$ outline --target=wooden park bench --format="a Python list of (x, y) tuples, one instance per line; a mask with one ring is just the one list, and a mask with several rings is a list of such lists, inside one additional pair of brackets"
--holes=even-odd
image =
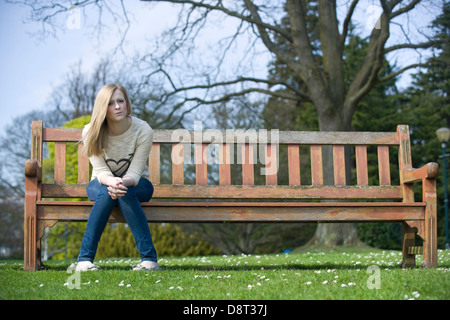
[[(279, 173), (283, 167), (290, 180), (284, 185), (279, 184), (277, 172), (266, 172), (264, 183), (255, 184), (255, 149), (248, 138), (245, 144), (237, 145), (237, 133), (221, 131), (208, 132), (155, 130), (153, 144), (149, 158), (149, 176), (155, 188), (152, 200), (142, 205), (149, 222), (381, 222), (403, 222), (403, 267), (415, 267), (415, 254), (423, 254), (422, 266), (434, 268), (437, 264), (436, 191), (437, 163), (429, 163), (418, 169), (412, 168), (409, 129), (407, 125), (399, 125), (396, 132), (278, 132), (278, 141), (259, 135), (256, 142), (266, 154), (276, 160), (287, 159), (279, 163)], [(40, 240), (44, 233), (44, 228), (53, 226), (59, 221), (87, 221), (93, 202), (87, 201), (85, 188), (89, 180), (89, 160), (82, 152), (78, 152), (78, 181), (74, 184), (66, 183), (66, 146), (70, 144), (76, 145), (81, 138), (81, 129), (44, 128), (42, 121), (34, 121), (32, 125), (31, 158), (25, 162), (24, 262), (24, 270), (37, 270), (41, 268), (40, 251)], [(44, 144), (48, 142), (55, 142), (54, 181), (44, 183), (42, 167)], [(233, 160), (230, 154), (239, 147), (242, 151), (240, 164), (239, 184), (231, 184)], [(325, 154), (330, 154), (333, 161), (334, 185), (326, 185), (323, 167), (327, 159)], [(355, 183), (348, 181), (344, 162), (346, 155), (353, 154)], [(219, 161), (216, 179), (211, 178), (214, 165), (207, 164), (207, 154), (218, 156)], [(414, 200), (413, 182), (422, 182), (422, 199)], [(110, 222), (126, 222), (117, 207), (110, 216)], [(369, 160), (378, 164), (378, 171), (373, 178), (373, 170), (368, 164)], [(416, 233), (423, 241), (423, 251), (415, 243)], [(389, 162), (390, 154), (398, 158), (398, 167)], [(194, 165), (188, 167), (190, 150), (193, 150)], [(216, 154), (209, 147), (218, 144)], [(162, 183), (163, 178), (171, 179), (171, 183)], [(351, 153), (345, 152), (346, 148), (354, 148)], [(377, 184), (369, 185), (369, 177)], [(399, 181), (396, 186), (391, 184), (391, 180)], [(162, 150), (169, 150), (167, 158)], [(83, 146), (78, 143), (78, 151)], [(211, 180), (219, 181), (212, 185)]]

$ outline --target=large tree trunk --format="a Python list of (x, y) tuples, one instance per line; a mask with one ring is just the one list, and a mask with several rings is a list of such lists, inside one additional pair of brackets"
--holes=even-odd
[(311, 239), (305, 246), (309, 246), (313, 247), (317, 246), (330, 247), (335, 247), (341, 245), (356, 246), (362, 244), (358, 236), (357, 227), (355, 223), (322, 223), (317, 225), (318, 226), (314, 235)]
[[(299, 58), (298, 73), (307, 86), (310, 97), (318, 112), (320, 131), (347, 131), (351, 129), (351, 119), (355, 108), (345, 108), (352, 102), (352, 107), (357, 103), (357, 99), (346, 100), (345, 89), (343, 51), (344, 44), (339, 34), (335, 1), (319, 1), (319, 28), (322, 53), (322, 64), (318, 63), (312, 52), (310, 43), (307, 34), (305, 9), (300, 1), (288, 0), (286, 4), (289, 15), (294, 48)], [(353, 244), (359, 242), (356, 224), (320, 224), (309, 244), (320, 244), (328, 246), (334, 246), (342, 244)], [(325, 185), (334, 185), (332, 146), (324, 146), (323, 151), (323, 173)], [(347, 184), (350, 180), (350, 153), (346, 149), (346, 162)], [(292, 70), (297, 70), (295, 64)]]
[[(340, 245), (360, 245), (361, 241), (359, 240), (356, 223), (319, 223), (313, 238), (305, 246), (317, 246), (334, 247)], [(328, 109), (330, 112), (319, 115), (319, 127), (321, 131), (351, 131), (351, 121), (336, 112), (332, 112), (335, 110), (343, 110), (342, 106), (337, 108), (331, 105)], [(324, 185), (334, 185), (334, 173), (332, 147), (330, 146), (323, 146), (323, 159), (324, 181)], [(346, 179), (348, 185), (351, 180), (351, 153), (350, 148), (346, 148), (345, 157), (346, 155)], [(331, 200), (335, 202), (340, 200)]]

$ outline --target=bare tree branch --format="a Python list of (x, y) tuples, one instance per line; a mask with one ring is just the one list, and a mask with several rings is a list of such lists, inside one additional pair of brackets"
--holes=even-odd
[(189, 4), (193, 6), (193, 8), (201, 7), (210, 10), (215, 10), (220, 11), (224, 13), (229, 16), (235, 17), (243, 21), (258, 25), (268, 30), (274, 31), (284, 37), (287, 41), (292, 42), (292, 39), (290, 34), (281, 28), (277, 26), (266, 23), (260, 19), (255, 21), (254, 17), (243, 14), (231, 9), (224, 7), (222, 1), (218, 1), (216, 5), (208, 4), (203, 1), (183, 0), (140, 0), (146, 2), (168, 2), (182, 4)]
[[(174, 95), (184, 91), (188, 91), (198, 89), (210, 89), (216, 87), (223, 87), (245, 82), (264, 83), (271, 86), (281, 85), (293, 91), (297, 95), (290, 95), (286, 94), (286, 96), (290, 96), (292, 100), (310, 101), (310, 97), (305, 93), (298, 89), (290, 85), (285, 82), (254, 78), (244, 77), (240, 77), (234, 80), (227, 81), (201, 85), (196, 85), (187, 87), (183, 87), (177, 88), (173, 83), (169, 75), (164, 71), (164, 73), (168, 78), (172, 85), (173, 91), (167, 94), (165, 99), (163, 99), (163, 103), (167, 102), (167, 98)], [(280, 94), (276, 92), (259, 88), (255, 88), (246, 90), (253, 90), (259, 92), (263, 92), (267, 94), (272, 95), (280, 96)]]
[(274, 43), (270, 38), (270, 36), (266, 29), (268, 29), (262, 21), (261, 17), (258, 12), (257, 8), (251, 0), (244, 0), (245, 5), (250, 12), (253, 22), (256, 26), (258, 30), (259, 35), (262, 41), (270, 52), (274, 53), (277, 57), (292, 67), (296, 67), (298, 65), (291, 56)]
[(350, 23), (355, 9), (359, 1), (360, 0), (353, 0), (350, 6), (343, 24), (343, 31), (341, 35), (341, 45), (343, 48), (347, 37)]
[(384, 51), (385, 54), (398, 50), (403, 49), (424, 49), (429, 48), (437, 44), (444, 43), (445, 43), (445, 40), (439, 39), (441, 40), (434, 40), (426, 42), (413, 44), (409, 43), (395, 45), (387, 48)]
[[(96, 8), (97, 12), (97, 22), (94, 27), (94, 32), (99, 38), (106, 27), (103, 21), (104, 17), (104, 8), (111, 18), (115, 21), (120, 21), (120, 24), (116, 24), (118, 33), (122, 36), (114, 51), (121, 50), (131, 25), (128, 10), (126, 9), (124, 0), (120, 0), (120, 11), (110, 5), (117, 2), (92, 0), (81, 0), (74, 3), (70, 2), (66, 4), (56, 0), (4, 0), (8, 3), (15, 4), (19, 4), (30, 8), (30, 14), (28, 18), (28, 22), (39, 22), (41, 25), (41, 30), (38, 30), (35, 35), (43, 39), (50, 35), (57, 38), (57, 30), (64, 30), (68, 27), (64, 24), (60, 26), (55, 18), (66, 15), (72, 10), (76, 8), (80, 9), (85, 9), (89, 7)], [(112, 26), (107, 26), (108, 29)]]
[(411, 65), (404, 67), (397, 71), (383, 77), (379, 78), (380, 83), (381, 82), (386, 81), (395, 77), (403, 73), (408, 70), (421, 67), (426, 67), (429, 65), (427, 64), (411, 64)]
[[(423, 0), (413, 0), (407, 5), (401, 8), (394, 12), (392, 12), (390, 18), (392, 19), (400, 15), (410, 11), (419, 3)], [(394, 6), (401, 2), (401, 1), (396, 0), (398, 1), (394, 1), (393, 7)]]

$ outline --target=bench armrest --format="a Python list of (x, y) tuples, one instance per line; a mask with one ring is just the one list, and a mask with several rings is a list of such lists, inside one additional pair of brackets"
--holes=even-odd
[(33, 178), (31, 177), (37, 177), (39, 182), (40, 180), (41, 182), (42, 174), (42, 167), (41, 167), (36, 159), (29, 159), (25, 161), (25, 165), (24, 169), (25, 175), (27, 177)]
[(434, 179), (438, 176), (439, 170), (439, 166), (438, 164), (434, 162), (430, 162), (420, 168), (410, 168), (403, 170), (402, 174), (403, 176), (403, 183), (411, 183), (425, 179)]

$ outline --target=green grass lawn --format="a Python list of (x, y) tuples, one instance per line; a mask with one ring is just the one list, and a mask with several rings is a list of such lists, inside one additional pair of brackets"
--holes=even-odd
[[(401, 251), (365, 250), (351, 250), (347, 251), (340, 250), (262, 255), (217, 256), (191, 257), (160, 257), (159, 264), (165, 270), (152, 272), (132, 271), (130, 266), (139, 262), (138, 258), (104, 259), (95, 261), (103, 270), (78, 273), (66, 271), (73, 261), (48, 261), (49, 270), (37, 272), (25, 272), (21, 261), (0, 260), (0, 299), (130, 299), (163, 300), (288, 300), (316, 299), (325, 300), (347, 299), (430, 300), (448, 300), (450, 296), (450, 250), (438, 250), (438, 269), (400, 269)], [(417, 256), (418, 265), (423, 256)]]

